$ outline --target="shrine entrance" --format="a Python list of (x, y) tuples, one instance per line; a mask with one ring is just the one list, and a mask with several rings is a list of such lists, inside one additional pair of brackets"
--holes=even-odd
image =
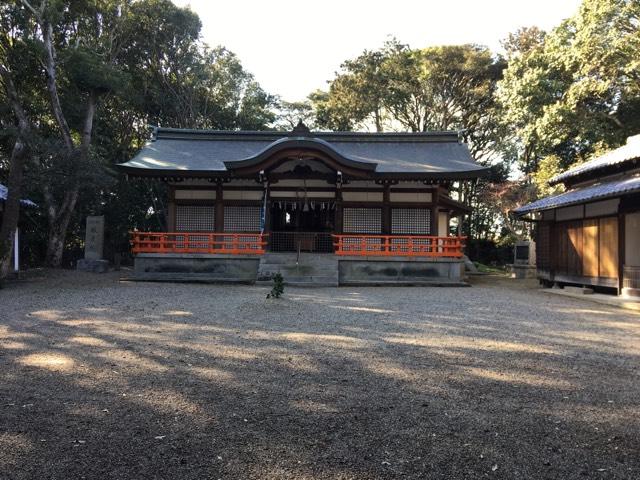
[(333, 253), (333, 244), (332, 235), (335, 231), (335, 201), (305, 199), (301, 201), (293, 200), (271, 201), (271, 224), (270, 241), (271, 251), (289, 252), (300, 251), (323, 253)]

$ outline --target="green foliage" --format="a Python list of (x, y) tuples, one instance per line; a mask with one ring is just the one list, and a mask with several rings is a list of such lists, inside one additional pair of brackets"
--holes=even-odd
[[(464, 130), (473, 157), (481, 163), (491, 164), (500, 148), (501, 126), (497, 119), (499, 111), (495, 97), (495, 91), (506, 63), (485, 47), (474, 45), (458, 45), (413, 49), (392, 39), (377, 51), (364, 51), (361, 55), (342, 64), (341, 70), (331, 82), (328, 92), (316, 91), (309, 98), (316, 114), (316, 122), (320, 127), (337, 130), (368, 129), (379, 131), (398, 130), (417, 132), (433, 130)], [(479, 185), (467, 183), (460, 189), (460, 200), (474, 207), (473, 218), (464, 225), (466, 233), (475, 235), (480, 231), (488, 232), (494, 221), (492, 213), (477, 202)], [(498, 164), (491, 170), (492, 181), (505, 181), (509, 169)]]
[(515, 32), (508, 34), (507, 38), (500, 43), (505, 51), (506, 59), (510, 60), (520, 55), (531, 51), (537, 48), (543, 43), (547, 33), (535, 26), (530, 27), (524, 27), (519, 29)]
[(511, 144), (520, 169), (525, 173), (533, 173), (541, 159), (553, 154), (561, 159), (562, 168), (591, 155), (600, 143), (610, 147), (621, 145), (627, 136), (640, 130), (640, 31), (637, 26), (640, 19), (640, 2), (625, 0), (584, 0), (577, 14), (546, 35), (538, 35), (509, 42), (515, 46), (510, 52), (510, 62), (499, 89), (498, 98), (503, 108), (502, 122), (513, 132), (506, 140)]
[[(577, 14), (546, 34), (535, 26), (514, 31), (504, 42), (505, 59), (479, 45), (455, 45), (414, 49), (395, 40), (344, 62), (327, 90), (312, 92), (305, 102), (287, 102), (266, 93), (233, 53), (223, 47), (209, 48), (200, 41), (201, 22), (196, 13), (165, 0), (35, 0), (28, 2), (52, 24), (57, 59), (56, 72), (62, 110), (75, 146), (70, 154), (57, 127), (46, 85), (44, 37), (33, 15), (21, 2), (0, 2), (0, 62), (11, 70), (21, 103), (34, 127), (29, 141), (32, 157), (25, 178), (25, 195), (45, 207), (42, 214), (33, 213), (29, 221), (37, 235), (37, 242), (46, 242), (47, 212), (65, 205), (66, 193), (80, 185), (79, 197), (69, 227), (68, 252), (80, 247), (84, 217), (88, 214), (106, 214), (108, 236), (106, 252), (126, 251), (128, 228), (163, 229), (165, 214), (163, 185), (150, 182), (127, 183), (112, 167), (129, 159), (148, 137), (147, 125), (199, 128), (260, 130), (275, 127), (289, 130), (301, 119), (311, 127), (334, 130), (420, 131), (464, 128), (472, 156), (492, 168), (488, 179), (461, 184), (459, 199), (475, 209), (464, 225), (464, 232), (484, 241), (515, 238), (527, 232), (509, 216), (509, 209), (531, 199), (558, 191), (548, 186), (548, 180), (561, 171), (604, 150), (620, 145), (628, 135), (640, 132), (640, 2), (633, 0), (584, 0)], [(16, 137), (15, 118), (6, 101), (6, 92), (0, 87), (0, 179), (6, 178), (8, 156)], [(88, 156), (78, 154), (90, 98), (98, 100)], [(514, 180), (514, 165), (525, 177)]]
[(270, 292), (266, 297), (267, 299), (272, 298), (280, 298), (284, 291), (284, 280), (282, 274), (278, 272), (273, 277), (273, 286)]
[(558, 156), (553, 154), (547, 156), (540, 160), (536, 171), (532, 174), (532, 178), (537, 190), (537, 193), (539, 197), (547, 196), (562, 192), (563, 189), (561, 185), (551, 186), (549, 185), (549, 181), (564, 170), (561, 166), (562, 162)]
[(322, 126), (335, 129), (358, 128), (370, 126), (377, 131), (400, 129), (416, 132), (431, 130), (465, 129), (474, 155), (479, 159), (489, 155), (496, 138), (494, 117), (496, 112), (493, 94), (505, 64), (500, 60), (496, 60), (487, 48), (474, 45), (463, 45), (436, 47), (415, 50), (394, 40), (386, 43), (380, 50), (364, 52), (355, 59), (346, 61), (342, 65), (342, 70), (330, 83), (329, 93), (315, 92), (310, 98), (318, 114), (317, 122)]
[(116, 66), (106, 63), (92, 51), (89, 50), (84, 47), (79, 47), (64, 52), (64, 57), (62, 61), (69, 83), (82, 92), (95, 92), (99, 94), (120, 91), (128, 86), (128, 76)]
[(278, 111), (277, 120), (275, 124), (276, 129), (288, 131), (296, 127), (299, 121), (302, 121), (309, 129), (316, 129), (314, 108), (311, 102), (312, 101), (290, 102), (279, 100), (277, 105)]
[[(222, 47), (210, 48), (200, 42), (201, 21), (192, 10), (177, 7), (169, 0), (59, 0), (48, 2), (43, 12), (53, 28), (53, 44), (56, 51), (56, 76), (62, 111), (69, 128), (75, 151), (69, 155), (53, 116), (43, 67), (45, 58), (42, 33), (35, 15), (19, 2), (0, 2), (0, 60), (10, 68), (21, 101), (33, 126), (32, 155), (25, 177), (23, 194), (42, 206), (42, 215), (33, 214), (29, 224), (35, 232), (33, 246), (40, 256), (46, 249), (39, 242), (47, 243), (47, 231), (53, 228), (47, 213), (64, 207), (67, 192), (79, 188), (78, 198), (72, 213), (65, 245), (67, 256), (80, 251), (84, 220), (87, 214), (104, 214), (106, 218), (105, 254), (128, 252), (128, 230), (132, 228), (157, 230), (165, 228), (164, 186), (151, 182), (130, 182), (116, 172), (114, 165), (128, 160), (148, 137), (147, 124), (175, 127), (260, 130), (268, 128), (274, 121), (275, 98), (264, 91), (233, 53)], [(0, 86), (0, 181), (6, 177), (8, 156), (16, 137), (15, 118), (4, 100), (5, 90)], [(89, 154), (84, 159), (78, 153), (87, 114), (87, 103), (90, 95), (97, 99)], [(29, 2), (39, 13), (43, 0)]]

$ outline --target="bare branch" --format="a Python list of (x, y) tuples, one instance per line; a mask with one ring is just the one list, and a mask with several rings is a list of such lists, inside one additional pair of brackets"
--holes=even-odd
[(12, 74), (4, 64), (0, 64), (0, 76), (10, 105), (14, 114), (18, 120), (18, 124), (21, 135), (26, 136), (29, 130), (29, 123), (27, 115), (22, 106), (19, 100), (17, 90), (13, 81)]
[[(26, 0), (21, 0), (21, 2), (33, 15), (37, 17), (39, 21), (41, 17), (39, 12)], [(43, 6), (40, 8), (44, 9), (44, 3), (46, 2), (43, 2)]]

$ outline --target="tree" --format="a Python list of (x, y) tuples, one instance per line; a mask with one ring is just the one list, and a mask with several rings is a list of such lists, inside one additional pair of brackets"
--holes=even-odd
[[(102, 214), (117, 206), (123, 215), (108, 215), (108, 232), (118, 234), (114, 244), (126, 245), (126, 229), (135, 226), (159, 226), (163, 212), (161, 187), (151, 182), (137, 185), (127, 184), (111, 166), (129, 159), (148, 137), (147, 124), (197, 128), (241, 129), (265, 129), (273, 122), (275, 99), (264, 91), (243, 67), (235, 55), (222, 47), (210, 48), (199, 41), (201, 22), (191, 10), (178, 8), (168, 0), (33, 1), (19, 0), (14, 4), (2, 7), (2, 33), (7, 40), (5, 57), (18, 89), (17, 95), (32, 125), (25, 185), (29, 186), (29, 195), (45, 207), (47, 223), (41, 227), (48, 231), (47, 264), (60, 265), (64, 251), (81, 246), (83, 217), (87, 214)], [(18, 136), (17, 128), (13, 128), (0, 137), (0, 150), (7, 156)], [(0, 109), (0, 121), (4, 125), (19, 125), (14, 112)]]
[(395, 39), (384, 44), (382, 49), (375, 51), (366, 50), (359, 56), (354, 59), (347, 60), (341, 64), (341, 72), (331, 81), (328, 95), (324, 98), (316, 92), (315, 98), (323, 102), (321, 107), (327, 115), (319, 117), (325, 122), (325, 126), (333, 129), (350, 130), (357, 126), (363, 127), (371, 123), (378, 133), (384, 130), (384, 98), (388, 84), (383, 65), (396, 52), (404, 50), (406, 46), (399, 44)]
[(548, 155), (540, 160), (537, 168), (531, 177), (532, 182), (536, 189), (536, 197), (550, 196), (562, 192), (562, 185), (550, 186), (549, 181), (554, 177), (562, 172), (560, 166), (562, 163), (561, 159), (555, 155)]
[(502, 41), (501, 43), (508, 61), (519, 56), (527, 53), (537, 48), (544, 43), (546, 32), (535, 26), (525, 27), (519, 29), (515, 32), (508, 34), (507, 38)]
[(277, 120), (275, 125), (277, 129), (290, 130), (296, 127), (299, 121), (302, 121), (305, 125), (311, 129), (315, 129), (315, 115), (313, 106), (310, 101), (290, 102), (280, 100), (278, 107)]
[(600, 146), (614, 147), (622, 143), (627, 136), (640, 130), (640, 63), (638, 55), (640, 48), (640, 33), (637, 25), (640, 20), (640, 2), (627, 0), (584, 0), (577, 14), (546, 35), (534, 35), (535, 41), (511, 41), (510, 45), (519, 45), (520, 52), (512, 51), (509, 66), (499, 87), (498, 98), (502, 106), (504, 124), (514, 133), (508, 140), (522, 171), (526, 174), (536, 171), (540, 159), (555, 154), (562, 162), (560, 167), (564, 168), (590, 155)]
[(505, 228), (511, 237), (515, 239), (523, 239), (531, 235), (531, 226), (527, 223), (515, 218), (511, 213), (513, 210), (534, 200), (536, 196), (535, 186), (526, 181), (522, 180), (515, 181), (511, 180), (501, 181), (501, 182), (484, 184), (479, 194), (479, 199), (487, 208), (494, 218), (499, 218), (499, 225)]
[(330, 83), (330, 90), (326, 95), (316, 92), (314, 105), (319, 112), (318, 121), (333, 126), (365, 127), (370, 122), (377, 131), (400, 129), (416, 132), (431, 130), (465, 129), (475, 157), (480, 158), (488, 156), (495, 138), (493, 117), (496, 111), (493, 94), (505, 64), (500, 59), (496, 59), (487, 48), (473, 45), (434, 47), (418, 50), (414, 50), (394, 40), (386, 43), (379, 51), (366, 51), (354, 60), (344, 61), (342, 69)]
[[(316, 113), (317, 122), (322, 126), (335, 129), (372, 128), (377, 131), (400, 130), (419, 132), (434, 130), (464, 130), (473, 157), (481, 163), (490, 164), (495, 158), (500, 137), (497, 103), (495, 99), (495, 91), (506, 63), (495, 56), (485, 47), (474, 45), (461, 45), (434, 47), (417, 50), (392, 40), (376, 51), (366, 51), (356, 59), (344, 61), (341, 70), (331, 82), (329, 92), (316, 92), (310, 97)], [(490, 213), (475, 208), (472, 220), (465, 225), (466, 233), (476, 234), (475, 228), (485, 228), (490, 221)], [(465, 183), (459, 191), (461, 200), (478, 208), (477, 196), (478, 184)], [(493, 169), (492, 177), (506, 179), (506, 169), (498, 167)]]
[(7, 38), (3, 37), (0, 46), (2, 57), (0, 61), (0, 78), (4, 91), (4, 95), (16, 120), (16, 135), (11, 152), (8, 164), (9, 175), (7, 199), (4, 206), (2, 222), (0, 226), (0, 285), (7, 276), (12, 252), (13, 238), (18, 224), (23, 172), (29, 153), (29, 144), (31, 127), (30, 122), (19, 98), (6, 54), (7, 50)]
[[(45, 86), (48, 103), (48, 126), (43, 128), (51, 137), (40, 145), (48, 145), (48, 152), (38, 155), (45, 170), (51, 165), (56, 165), (55, 172), (65, 179), (63, 188), (55, 191), (50, 187), (57, 182), (40, 182), (46, 207), (49, 231), (47, 251), (47, 263), (53, 266), (59, 265), (62, 257), (66, 232), (77, 202), (83, 178), (94, 169), (89, 168), (91, 137), (98, 98), (112, 90), (122, 77), (115, 64), (115, 56), (118, 46), (112, 35), (118, 28), (122, 12), (114, 4), (102, 3), (100, 11), (92, 4), (77, 1), (71, 6), (64, 8), (44, 0), (37, 4), (21, 0), (26, 15), (15, 11), (13, 30), (21, 32), (14, 40), (36, 55), (41, 65), (41, 73)], [(61, 61), (66, 65), (65, 76), (59, 79)], [(73, 96), (73, 108), (64, 108)]]

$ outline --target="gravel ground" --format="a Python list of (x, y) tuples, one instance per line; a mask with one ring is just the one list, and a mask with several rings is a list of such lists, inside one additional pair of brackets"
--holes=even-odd
[(119, 282), (117, 274), (98, 275), (48, 271), (0, 290), (0, 477), (4, 479), (370, 479), (408, 478), (432, 479), (639, 479), (640, 471), (640, 315), (575, 299), (543, 295), (532, 284), (486, 276), (470, 288), (288, 288), (281, 300), (266, 300), (267, 287)]

